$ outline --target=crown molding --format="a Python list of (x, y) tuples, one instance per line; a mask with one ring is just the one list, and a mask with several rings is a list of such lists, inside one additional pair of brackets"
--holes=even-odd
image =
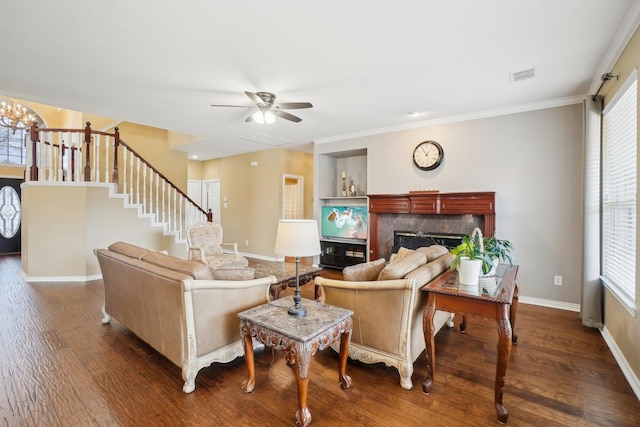
[(580, 104), (587, 98), (587, 94), (582, 95), (560, 98), (533, 103), (517, 105), (508, 107), (460, 115), (452, 116), (388, 127), (374, 129), (313, 140), (315, 144), (321, 144), (341, 141), (383, 134), (403, 131), (421, 128), (458, 122), (462, 122), (499, 116), (525, 112), (576, 104)]
[(595, 75), (589, 91), (590, 94), (595, 94), (600, 86), (602, 75), (611, 71), (640, 24), (640, 2), (634, 0), (620, 25), (618, 30), (605, 54), (603, 59), (596, 69)]

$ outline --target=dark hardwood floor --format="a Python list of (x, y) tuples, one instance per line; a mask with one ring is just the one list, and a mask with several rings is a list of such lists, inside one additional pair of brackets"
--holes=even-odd
[[(0, 426), (292, 426), (297, 397), (295, 377), (280, 353), (273, 364), (266, 364), (267, 354), (257, 355), (263, 362), (256, 364), (256, 389), (248, 395), (240, 390), (247, 373), (243, 357), (229, 364), (217, 364), (199, 371), (195, 392), (183, 394), (181, 370), (114, 321), (109, 325), (101, 325), (102, 282), (28, 284), (21, 278), (19, 256), (0, 256)], [(402, 390), (396, 369), (349, 361), (347, 368), (354, 385), (346, 392), (338, 386), (337, 355), (331, 349), (316, 353), (311, 364), (308, 404), (313, 417), (312, 426), (497, 426), (493, 397), (497, 336), (495, 322), (469, 317), (466, 335), (445, 327), (436, 337), (436, 374), (431, 395), (422, 394), (421, 384), (426, 372), (424, 353), (416, 360), (412, 391)], [(576, 313), (520, 304), (516, 328), (520, 340), (513, 350), (507, 373), (504, 402), (509, 410), (509, 426), (640, 426), (640, 405), (598, 331), (582, 327)]]

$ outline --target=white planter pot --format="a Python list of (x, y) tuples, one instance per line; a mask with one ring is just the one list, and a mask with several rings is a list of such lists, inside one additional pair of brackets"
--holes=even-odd
[(458, 268), (459, 280), (460, 284), (470, 286), (477, 286), (478, 284), (482, 266), (482, 260), (472, 259), (468, 259), (462, 258), (459, 263)]

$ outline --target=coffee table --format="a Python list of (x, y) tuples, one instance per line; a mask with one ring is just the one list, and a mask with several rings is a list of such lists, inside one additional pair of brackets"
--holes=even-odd
[(295, 414), (296, 426), (308, 426), (312, 418), (307, 405), (307, 396), (309, 377), (310, 358), (319, 350), (323, 350), (340, 338), (340, 347), (338, 381), (343, 390), (351, 387), (352, 380), (346, 373), (346, 363), (348, 355), (348, 347), (352, 330), (352, 311), (310, 300), (303, 299), (302, 303), (307, 309), (307, 315), (303, 317), (290, 316), (287, 311), (294, 303), (292, 297), (285, 297), (239, 313), (240, 327), (248, 373), (248, 379), (242, 383), (242, 390), (246, 393), (253, 392), (255, 385), (255, 373), (254, 354), (252, 338), (272, 349), (285, 351), (287, 363), (294, 365), (298, 390), (298, 407)]
[[(427, 370), (427, 377), (423, 383), (423, 393), (430, 394), (435, 372), (435, 331), (433, 321), (436, 310), (471, 314), (493, 319), (497, 321), (499, 339), (498, 345), (494, 394), (494, 401), (498, 422), (507, 423), (508, 412), (503, 403), (503, 389), (512, 343), (517, 343), (517, 337), (512, 330), (515, 324), (519, 290), (517, 279), (518, 265), (511, 266), (504, 264), (500, 264), (497, 269), (496, 277), (481, 279), (482, 292), (478, 286), (471, 290), (467, 290), (458, 280), (458, 275), (456, 271), (448, 271), (434, 279), (421, 289), (428, 294), (427, 303), (424, 310), (423, 329), (426, 346)], [(465, 333), (466, 323), (463, 316), (461, 331)]]
[[(277, 282), (271, 285), (269, 290), (270, 300), (276, 300), (280, 297), (280, 293), (289, 287), (295, 287), (296, 283), (296, 263), (271, 261), (263, 261), (252, 266), (255, 270), (255, 277), (260, 278), (270, 276), (276, 276)], [(299, 264), (299, 268), (300, 286), (301, 286), (314, 279), (321, 272), (322, 268), (315, 266)]]

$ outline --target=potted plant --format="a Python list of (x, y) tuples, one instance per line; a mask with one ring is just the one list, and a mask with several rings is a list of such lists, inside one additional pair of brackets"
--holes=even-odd
[(482, 234), (479, 228), (475, 228), (471, 235), (463, 236), (461, 243), (450, 251), (455, 257), (451, 265), (451, 270), (458, 269), (460, 283), (468, 285), (477, 285), (481, 273), (487, 275), (491, 273), (499, 261), (507, 261), (513, 266), (513, 261), (510, 253), (513, 247), (510, 241), (497, 239), (495, 237), (483, 238)]

